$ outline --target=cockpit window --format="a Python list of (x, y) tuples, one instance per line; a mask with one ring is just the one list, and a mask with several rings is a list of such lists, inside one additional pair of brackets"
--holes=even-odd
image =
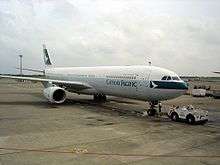
[(166, 80), (167, 78), (167, 76), (164, 76), (164, 78), (163, 76), (161, 80)]
[(169, 76), (163, 76), (161, 80), (179, 80), (181, 79), (177, 76), (171, 76), (173, 77)]
[(171, 80), (171, 77), (169, 76), (168, 75), (167, 80)]
[(172, 77), (173, 80), (178, 80), (180, 79), (176, 76)]

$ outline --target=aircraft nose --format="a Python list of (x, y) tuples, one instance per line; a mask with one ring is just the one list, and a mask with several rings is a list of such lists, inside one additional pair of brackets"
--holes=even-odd
[(183, 82), (184, 89), (187, 90), (189, 89), (189, 84), (185, 82)]
[(180, 85), (181, 87), (180, 88), (184, 90), (188, 90), (188, 84), (185, 82), (181, 82)]

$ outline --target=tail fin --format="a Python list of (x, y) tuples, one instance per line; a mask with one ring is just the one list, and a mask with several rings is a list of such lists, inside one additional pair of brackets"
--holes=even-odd
[(43, 50), (44, 58), (44, 62), (46, 66), (51, 66), (52, 65), (48, 52), (46, 48), (46, 45), (43, 44)]

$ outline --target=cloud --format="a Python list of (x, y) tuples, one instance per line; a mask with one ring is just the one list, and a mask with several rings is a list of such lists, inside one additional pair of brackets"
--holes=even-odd
[(216, 1), (187, 1), (169, 0), (165, 1), (125, 0), (82, 0), (45, 1), (39, 0), (13, 0), (9, 1), (1, 1), (0, 10), (0, 42), (1, 48), (0, 55), (1, 59), (0, 66), (0, 72), (5, 73), (12, 73), (17, 72), (12, 68), (18, 65), (18, 54), (24, 54), (24, 65), (39, 68), (43, 68), (42, 52), (41, 44), (46, 42), (53, 62), (58, 66), (86, 66), (109, 65), (134, 65), (142, 64), (147, 65), (149, 59), (155, 65), (171, 69), (181, 75), (204, 75), (212, 76), (211, 71), (220, 70), (220, 62), (219, 58), (220, 50), (220, 23), (219, 19), (220, 13), (218, 9), (220, 6), (220, 2)]

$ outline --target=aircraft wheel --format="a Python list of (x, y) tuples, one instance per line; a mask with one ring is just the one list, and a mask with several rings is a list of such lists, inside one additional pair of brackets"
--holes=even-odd
[(174, 111), (171, 115), (171, 120), (174, 121), (178, 121), (179, 119), (179, 117), (177, 113), (175, 112)]
[(195, 122), (195, 117), (192, 115), (188, 115), (186, 118), (188, 124), (194, 124)]
[(149, 117), (150, 116), (155, 116), (156, 114), (156, 110), (154, 109), (150, 109), (147, 111)]
[(94, 97), (94, 101), (98, 101), (98, 95), (96, 94), (94, 94), (93, 99)]
[(102, 94), (101, 95), (101, 99), (104, 103), (107, 99), (106, 95)]
[(106, 99), (106, 95), (102, 94), (95, 94), (94, 97), (94, 101), (101, 102), (105, 102), (107, 98)]

